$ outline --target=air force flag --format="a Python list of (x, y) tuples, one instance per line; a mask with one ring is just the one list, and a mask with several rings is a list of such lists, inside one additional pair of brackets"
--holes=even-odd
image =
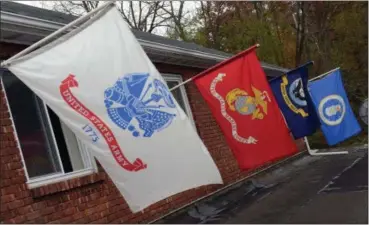
[(359, 133), (361, 129), (350, 106), (348, 99), (345, 93), (344, 87), (341, 78), (340, 70), (336, 70), (329, 75), (319, 80), (315, 81), (309, 83), (308, 88), (321, 122), (321, 128), (329, 145), (334, 145), (346, 139)]
[(274, 94), (276, 98), (280, 109), (285, 118), (287, 124), (295, 139), (301, 138), (313, 134), (319, 126), (319, 121), (307, 90), (308, 74), (308, 70), (307, 66), (313, 62), (310, 62), (306, 64), (288, 72), (287, 74), (271, 80), (270, 83)]

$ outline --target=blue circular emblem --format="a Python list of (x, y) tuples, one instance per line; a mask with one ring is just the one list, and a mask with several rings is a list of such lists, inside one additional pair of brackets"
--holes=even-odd
[(299, 106), (306, 106), (307, 104), (305, 94), (303, 87), (303, 83), (301, 78), (297, 78), (299, 79), (294, 80), (289, 87), (288, 93), (289, 93), (290, 98), (293, 102)]
[(113, 86), (106, 89), (104, 93), (105, 97), (105, 106), (111, 120), (122, 129), (130, 131), (134, 137), (151, 137), (156, 132), (158, 132), (168, 127), (172, 122), (177, 112), (175, 102), (170, 92), (165, 84), (158, 79), (153, 79), (147, 74), (135, 73), (126, 75), (118, 80)]
[(344, 101), (342, 97), (338, 95), (329, 95), (321, 100), (318, 109), (319, 115), (322, 121), (328, 125), (332, 126), (337, 125), (341, 123), (344, 117), (345, 113), (345, 105)]

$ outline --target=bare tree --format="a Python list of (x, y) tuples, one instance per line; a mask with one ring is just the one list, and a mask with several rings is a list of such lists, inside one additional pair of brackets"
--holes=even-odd
[(201, 1), (200, 4), (201, 4), (198, 10), (198, 18), (201, 23), (202, 28), (203, 32), (207, 36), (204, 44), (205, 46), (217, 49), (221, 49), (222, 43), (221, 27), (226, 20), (227, 16), (225, 12), (227, 6), (225, 1)]
[(55, 1), (53, 6), (54, 10), (63, 12), (74, 15), (75, 16), (80, 16), (85, 13), (90, 11), (99, 6), (100, 1)]
[(296, 15), (296, 47), (295, 62), (295, 66), (298, 66), (301, 62), (302, 57), (304, 50), (304, 46), (306, 34), (306, 15), (305, 11), (306, 7), (306, 2), (300, 1), (302, 2), (296, 2), (296, 13), (293, 15)]
[(173, 2), (175, 1), (170, 1), (169, 3), (169, 7), (163, 7), (162, 9), (169, 15), (171, 19), (171, 23), (168, 24), (167, 33), (170, 33), (170, 36), (175, 39), (179, 39), (184, 41), (188, 41), (189, 39), (188, 35), (186, 31), (186, 27), (189, 27), (191, 22), (187, 15), (189, 15), (189, 11), (185, 11), (185, 1)]
[(122, 14), (124, 19), (126, 20), (130, 27), (139, 30), (146, 32), (152, 33), (155, 28), (166, 26), (169, 21), (173, 17), (164, 10), (167, 6), (166, 2), (162, 1), (130, 1), (128, 2), (124, 1), (120, 1), (120, 10)]
[[(173, 17), (174, 13), (169, 14), (170, 10), (166, 9), (173, 3), (168, 4), (168, 2), (162, 1), (117, 1), (118, 8), (126, 22), (128, 23), (131, 28), (151, 33), (158, 27), (168, 27), (170, 21)], [(84, 13), (88, 12), (97, 7), (98, 7), (101, 1), (54, 1), (54, 10), (63, 12), (77, 16), (83, 15)]]

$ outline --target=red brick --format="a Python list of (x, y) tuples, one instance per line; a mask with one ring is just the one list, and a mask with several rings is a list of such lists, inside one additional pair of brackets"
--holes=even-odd
[(89, 221), (94, 221), (102, 218), (100, 216), (98, 213), (95, 213), (88, 216), (89, 217)]
[(69, 217), (63, 217), (63, 218), (59, 220), (61, 224), (67, 224), (72, 222), (73, 221), (73, 217), (71, 216), (67, 216)]
[[(46, 208), (42, 208), (40, 211), (42, 216), (50, 215), (51, 214), (57, 211), (55, 209), (54, 207), (48, 207)], [(36, 207), (39, 208), (39, 206)]]
[[(5, 188), (3, 187), (7, 187), (11, 185), (12, 185), (12, 180), (10, 179), (2, 179), (0, 182), (0, 187)], [(8, 190), (7, 193), (9, 193)]]
[(100, 200), (91, 200), (93, 201), (89, 201), (88, 200), (87, 205), (88, 208), (98, 205), (99, 201)]
[(86, 210), (85, 211), (86, 215), (90, 215), (96, 212), (96, 208), (92, 207), (94, 208), (89, 208)]
[(3, 213), (9, 210), (8, 205), (6, 204), (0, 204), (0, 212)]
[(90, 223), (97, 224), (104, 224), (108, 223), (108, 219), (105, 217), (106, 218), (102, 218), (98, 220), (94, 221), (93, 221)]
[(2, 213), (0, 217), (0, 221), (5, 220), (9, 220), (14, 218), (18, 216), (20, 214), (15, 210), (12, 210), (8, 211), (6, 213)]
[(34, 201), (32, 197), (28, 197), (21, 200), (24, 202), (24, 205), (28, 205), (33, 203), (33, 201)]
[(11, 118), (3, 118), (5, 119), (0, 119), (0, 126), (11, 126), (12, 124), (11, 120), (9, 119)]
[(65, 215), (65, 216), (74, 214), (76, 212), (76, 208), (71, 207), (69, 208), (64, 211), (63, 210), (63, 215)]
[[(3, 146), (2, 147), (0, 150), (0, 156), (10, 155), (15, 154), (19, 154), (19, 152), (20, 152), (18, 148), (12, 147), (7, 143), (11, 143), (7, 141), (7, 142), (1, 142)], [(6, 143), (6, 145), (4, 144)]]
[(46, 219), (43, 217), (37, 217), (34, 221), (33, 219), (34, 223), (38, 224), (42, 224), (46, 223)]
[(58, 212), (55, 212), (55, 213), (48, 215), (47, 218), (48, 221), (52, 221), (57, 220), (63, 217), (62, 213)]
[(98, 212), (105, 210), (103, 209), (106, 209), (106, 205), (104, 204), (103, 204), (101, 205), (100, 205), (95, 208), (97, 213)]
[[(2, 128), (1, 126), (0, 133), (13, 133), (14, 132), (14, 128), (11, 126), (3, 126)], [(11, 146), (13, 145), (8, 145)], [(7, 147), (6, 145), (5, 147)]]
[(17, 209), (19, 215), (23, 215), (33, 212), (33, 209), (31, 205), (28, 205)]
[(84, 224), (89, 223), (89, 218), (86, 216), (85, 216), (80, 219), (72, 222), (75, 223), (80, 224)]
[(15, 195), (17, 199), (21, 199), (26, 198), (31, 196), (30, 191), (20, 191), (22, 192), (17, 192)]
[(13, 201), (9, 203), (7, 203), (9, 209), (11, 210), (17, 208), (19, 208), (24, 205), (24, 202), (21, 200), (16, 200), (14, 201)]
[(16, 223), (14, 224), (24, 223), (26, 219), (26, 217), (22, 215), (16, 217), (15, 218), (10, 220), (10, 223)]
[(119, 218), (119, 215), (117, 214), (111, 214), (107, 216), (108, 223), (110, 223), (115, 220)]
[(100, 216), (103, 218), (106, 217), (109, 213), (109, 211), (107, 210), (102, 211), (100, 212)]
[(0, 114), (0, 118), (3, 119), (10, 118), (10, 114), (9, 111), (1, 111)]
[(27, 214), (26, 213), (26, 218), (27, 220), (31, 220), (35, 219), (40, 216), (40, 213), (38, 212), (32, 212)]
[(87, 208), (87, 204), (85, 203), (81, 203), (83, 204), (78, 204), (78, 206), (77, 207), (79, 211), (83, 211)]
[(2, 204), (16, 200), (15, 199), (15, 195), (13, 194), (7, 194), (9, 195), (4, 195), (0, 197), (0, 200)]

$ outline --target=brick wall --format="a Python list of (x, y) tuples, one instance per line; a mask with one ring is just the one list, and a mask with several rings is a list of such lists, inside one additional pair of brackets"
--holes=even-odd
[[(124, 200), (102, 168), (98, 165), (99, 173), (37, 188), (31, 190), (27, 188), (25, 173), (16, 140), (8, 108), (6, 104), (4, 90), (0, 89), (0, 163), (0, 221), (6, 223), (128, 223), (149, 222), (173, 210), (191, 202), (222, 187), (222, 185), (210, 185), (190, 190), (177, 194), (155, 204), (141, 212), (132, 214)], [(190, 83), (185, 86), (198, 132), (216, 163), (221, 173), (226, 186), (245, 176), (249, 172), (241, 172), (232, 154), (227, 145), (218, 125), (213, 118), (209, 109), (194, 84)], [(201, 70), (157, 64), (159, 71), (165, 73), (181, 74), (184, 80), (200, 72)], [(304, 146), (300, 140), (299, 145)]]

